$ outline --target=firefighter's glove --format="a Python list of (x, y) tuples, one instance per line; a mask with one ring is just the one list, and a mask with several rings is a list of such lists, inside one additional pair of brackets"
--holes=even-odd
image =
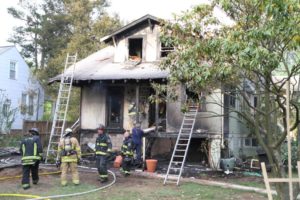
[(60, 168), (61, 164), (61, 161), (60, 160), (56, 160), (56, 167), (59, 168)]

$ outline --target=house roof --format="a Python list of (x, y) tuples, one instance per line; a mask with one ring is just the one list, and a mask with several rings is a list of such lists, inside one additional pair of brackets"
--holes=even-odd
[(99, 40), (102, 42), (109, 42), (114, 37), (118, 35), (121, 35), (128, 31), (137, 27), (141, 25), (141, 24), (146, 22), (150, 24), (148, 25), (158, 24), (160, 23), (160, 19), (154, 16), (148, 14), (128, 24), (117, 30), (111, 34), (104, 37)]
[[(109, 46), (94, 53), (82, 60), (76, 63), (74, 71), (74, 81), (95, 80), (127, 80), (132, 79), (136, 80), (149, 79), (159, 79), (166, 78), (169, 73), (165, 70), (160, 70), (158, 66), (158, 62), (149, 62), (137, 64), (132, 62), (118, 63), (113, 62), (114, 53), (115, 49), (113, 46)], [(60, 80), (60, 75), (50, 79), (50, 83), (57, 80)], [(66, 75), (71, 75), (72, 69), (71, 67), (66, 70)]]
[(14, 47), (16, 47), (12, 45), (10, 46), (0, 46), (0, 55), (10, 49)]

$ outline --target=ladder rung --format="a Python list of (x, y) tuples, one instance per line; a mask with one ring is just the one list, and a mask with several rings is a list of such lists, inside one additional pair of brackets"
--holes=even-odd
[(51, 144), (59, 144), (59, 142), (51, 142)]
[(170, 169), (176, 170), (180, 170), (182, 168), (178, 168), (170, 167)]
[(183, 116), (188, 117), (195, 117), (197, 115), (193, 114), (186, 114)]
[(187, 144), (177, 144), (177, 146), (187, 146)]
[(176, 149), (176, 151), (179, 151), (182, 152), (187, 150)]
[(177, 164), (182, 164), (184, 162), (180, 161), (172, 161), (172, 163)]
[(54, 134), (51, 136), (60, 137), (60, 135), (58, 134)]
[(183, 157), (185, 156), (178, 155), (174, 155), (174, 157)]
[(165, 182), (173, 183), (176, 183), (177, 181), (178, 180), (174, 178), (176, 177), (170, 179), (169, 177), (166, 181), (165, 179)]

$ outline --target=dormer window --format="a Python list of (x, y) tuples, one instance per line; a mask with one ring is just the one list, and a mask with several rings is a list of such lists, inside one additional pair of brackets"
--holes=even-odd
[(143, 38), (129, 38), (128, 40), (129, 56), (129, 60), (136, 61), (140, 61), (142, 60), (143, 52)]

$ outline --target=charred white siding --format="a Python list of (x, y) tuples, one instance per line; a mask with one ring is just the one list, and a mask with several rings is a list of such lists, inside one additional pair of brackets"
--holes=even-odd
[(81, 105), (81, 128), (84, 129), (95, 129), (101, 122), (101, 124), (105, 124), (106, 104), (106, 88), (99, 84), (94, 83), (96, 84), (91, 84), (87, 86), (83, 86), (82, 88)]

